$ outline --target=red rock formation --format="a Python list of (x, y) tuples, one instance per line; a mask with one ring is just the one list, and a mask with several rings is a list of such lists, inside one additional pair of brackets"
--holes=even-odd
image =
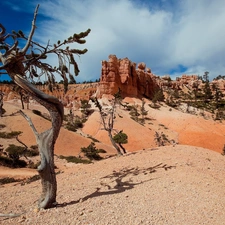
[(121, 59), (117, 59), (116, 55), (109, 55), (109, 61), (102, 61), (102, 68), (100, 80), (98, 89), (97, 93), (97, 97), (101, 97), (104, 94), (113, 94), (117, 92), (120, 87), (123, 96), (134, 96), (136, 97), (141, 96), (145, 96), (151, 98), (153, 94), (159, 87), (158, 77), (152, 74), (150, 68), (146, 68), (145, 63), (139, 63), (136, 70), (136, 63), (131, 62), (128, 58)]

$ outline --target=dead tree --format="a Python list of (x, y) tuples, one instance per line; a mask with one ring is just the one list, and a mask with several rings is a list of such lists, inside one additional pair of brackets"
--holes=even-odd
[(118, 94), (117, 92), (114, 96), (114, 98), (112, 101), (112, 105), (110, 109), (106, 112), (104, 111), (102, 106), (98, 100), (97, 98), (93, 98), (92, 100), (97, 108), (98, 108), (100, 113), (101, 119), (103, 126), (104, 130), (108, 132), (108, 135), (112, 144), (116, 150), (119, 155), (121, 155), (126, 154), (126, 150), (124, 148), (120, 148), (119, 145), (117, 145), (115, 140), (113, 139), (113, 135), (112, 133), (114, 129), (114, 122), (116, 117), (115, 115), (116, 105), (118, 102)]
[[(31, 30), (27, 37), (22, 31), (6, 33), (6, 30), (2, 24), (0, 24), (0, 71), (9, 75), (13, 81), (49, 111), (51, 118), (51, 128), (39, 134), (30, 118), (22, 111), (20, 111), (23, 116), (29, 123), (35, 135), (41, 159), (41, 163), (38, 169), (42, 183), (42, 194), (39, 203), (39, 208), (48, 208), (53, 207), (56, 203), (56, 197), (57, 185), (54, 167), (54, 146), (60, 130), (63, 119), (64, 112), (62, 103), (55, 97), (47, 95), (36, 88), (31, 82), (35, 77), (40, 78), (40, 76), (44, 74), (48, 79), (48, 85), (50, 90), (54, 89), (55, 75), (58, 74), (63, 78), (65, 90), (66, 92), (68, 85), (68, 75), (72, 80), (71, 65), (76, 76), (79, 72), (78, 66), (74, 58), (74, 54), (79, 55), (86, 53), (87, 49), (82, 50), (69, 48), (69, 44), (74, 43), (84, 44), (86, 41), (83, 39), (89, 34), (90, 30), (76, 34), (75, 34), (62, 42), (58, 41), (57, 43), (52, 45), (48, 42), (46, 47), (45, 47), (38, 43), (33, 41), (33, 37), (36, 27), (36, 20), (39, 4), (35, 10)], [(59, 67), (54, 67), (45, 62), (44, 61), (50, 53), (58, 57)], [(19, 40), (25, 40), (26, 44), (23, 48), (19, 48)]]

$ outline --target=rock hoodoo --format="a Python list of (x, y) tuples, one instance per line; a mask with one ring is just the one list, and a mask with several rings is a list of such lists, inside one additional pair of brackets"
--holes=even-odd
[(153, 96), (154, 92), (158, 90), (160, 85), (159, 84), (159, 77), (158, 77), (151, 73), (151, 68), (146, 68), (146, 64), (142, 62), (138, 64), (137, 69), (136, 68), (136, 63), (132, 62), (127, 58), (122, 59), (118, 59), (115, 55), (109, 55), (109, 61), (102, 61), (102, 68), (100, 80), (98, 89), (97, 93), (97, 97), (101, 97), (104, 94), (112, 94), (117, 92), (119, 87), (123, 96), (144, 96), (150, 98)]

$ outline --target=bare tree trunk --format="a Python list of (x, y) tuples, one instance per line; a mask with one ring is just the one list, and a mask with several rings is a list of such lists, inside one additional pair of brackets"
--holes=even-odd
[(120, 142), (119, 144), (120, 148), (122, 149), (124, 154), (128, 153), (126, 151), (126, 150)]
[(112, 144), (115, 148), (116, 149), (118, 154), (121, 155), (122, 155), (122, 153), (119, 147), (115, 142), (113, 139), (112, 134), (110, 130), (108, 130), (108, 135)]
[(50, 129), (43, 132), (39, 134), (33, 124), (30, 118), (25, 114), (21, 110), (20, 112), (23, 116), (29, 123), (35, 135), (37, 143), (39, 150), (41, 161), (41, 163), (37, 169), (41, 178), (42, 188), (42, 193), (41, 197), (39, 201), (39, 208), (49, 208), (55, 206), (56, 202), (56, 197), (57, 187), (56, 176), (54, 166), (54, 146), (60, 130), (63, 119), (63, 106), (61, 102), (56, 98), (52, 96), (48, 96), (40, 91), (34, 86), (17, 74), (13, 76), (15, 83), (25, 90), (38, 102), (44, 106), (49, 112), (51, 116), (52, 127)]
[(42, 187), (42, 193), (41, 197), (39, 201), (39, 207), (42, 208), (48, 208), (54, 206), (56, 203), (57, 184), (56, 180), (56, 176), (54, 166), (54, 148), (53, 133), (52, 129), (49, 130), (39, 135), (38, 144), (41, 159), (41, 163), (37, 169), (41, 177)]
[[(50, 86), (54, 81), (54, 77), (55, 73), (60, 74), (64, 81), (65, 93), (68, 88), (68, 80), (67, 75), (72, 76), (68, 71), (68, 67), (65, 65), (73, 65), (75, 75), (78, 75), (79, 69), (74, 57), (75, 53), (77, 55), (85, 54), (87, 49), (80, 50), (78, 49), (69, 49), (66, 44), (77, 43), (81, 44), (85, 43), (84, 38), (90, 33), (90, 29), (75, 35), (73, 37), (53, 45), (53, 46), (48, 43), (46, 47), (32, 40), (36, 27), (36, 20), (39, 6), (38, 4), (35, 10), (30, 33), (27, 38), (21, 30), (17, 33), (7, 34), (4, 26), (0, 23), (0, 35), (1, 49), (4, 49), (4, 53), (0, 52), (0, 71), (2, 70), (10, 76), (13, 81), (27, 93), (48, 110), (51, 118), (52, 127), (44, 132), (39, 134), (33, 124), (30, 118), (28, 117), (21, 111), (21, 113), (29, 123), (35, 135), (40, 153), (41, 160), (41, 164), (38, 168), (38, 171), (41, 177), (42, 185), (42, 195), (39, 204), (39, 208), (49, 208), (55, 205), (56, 199), (56, 193), (57, 189), (56, 176), (54, 169), (54, 146), (62, 124), (64, 112), (62, 103), (56, 98), (42, 92), (29, 82), (29, 78), (38, 77), (44, 74), (48, 76)], [(59, 68), (54, 68), (47, 63), (43, 63), (42, 60), (46, 59), (48, 54), (52, 53), (59, 59)], [(21, 38), (27, 41), (23, 48), (19, 48), (19, 40)], [(14, 44), (7, 43), (7, 40), (14, 40)], [(39, 70), (41, 71), (40, 75), (36, 74)], [(62, 50), (61, 45), (66, 48)], [(37, 51), (38, 54), (34, 53)]]

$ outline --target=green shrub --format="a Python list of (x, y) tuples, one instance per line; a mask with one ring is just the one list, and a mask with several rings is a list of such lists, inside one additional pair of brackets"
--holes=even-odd
[(89, 160), (83, 159), (73, 156), (64, 156), (60, 155), (59, 157), (60, 159), (64, 159), (68, 161), (66, 162), (70, 162), (78, 164), (77, 163), (89, 164), (92, 162)]
[(120, 132), (116, 134), (113, 136), (113, 139), (116, 143), (120, 144), (124, 144), (128, 143), (128, 138), (127, 134), (123, 133), (124, 132)]
[(75, 132), (78, 130), (76, 129), (83, 128), (83, 124), (82, 120), (78, 119), (77, 119), (73, 122), (68, 122), (66, 125), (66, 129), (70, 130), (71, 131)]
[(81, 152), (83, 152), (86, 157), (91, 160), (101, 160), (102, 158), (99, 154), (99, 148), (98, 150), (95, 146), (95, 143), (94, 142), (90, 142), (92, 143), (87, 147), (83, 147), (81, 148)]
[(8, 133), (6, 132), (0, 132), (0, 138), (9, 139), (14, 138), (23, 132), (20, 131), (13, 131)]
[(9, 158), (8, 159), (10, 160), (3, 159), (3, 162), (7, 162), (7, 166), (13, 167), (14, 168), (18, 168), (16, 167), (20, 168), (28, 166), (27, 165), (26, 161), (18, 159), (20, 158), (20, 156), (24, 155), (25, 150), (24, 147), (20, 146), (17, 146), (13, 144), (10, 144), (9, 147), (7, 147), (5, 151), (7, 152)]
[(18, 182), (22, 180), (18, 180), (14, 178), (7, 177), (5, 178), (1, 178), (0, 181), (0, 185), (11, 183), (16, 182)]
[(9, 158), (4, 156), (0, 156), (0, 164), (1, 166), (5, 166), (10, 167), (13, 163), (12, 159)]
[(7, 147), (5, 151), (6, 151), (10, 159), (11, 158), (13, 160), (19, 160), (20, 156), (23, 155), (25, 150), (24, 147), (20, 146), (17, 146), (13, 144), (10, 144), (9, 147)]
[(28, 157), (32, 157), (40, 155), (39, 154), (38, 146), (37, 145), (33, 145), (29, 147), (31, 148), (26, 150), (25, 149), (24, 155)]
[(12, 168), (23, 168), (27, 166), (27, 165), (26, 161), (22, 160), (14, 160), (10, 158), (4, 156), (0, 156), (0, 165)]
[(162, 90), (161, 89), (159, 90), (154, 92), (152, 100), (153, 103), (155, 103), (159, 101), (164, 101), (164, 97), (165, 98)]
[(81, 110), (82, 114), (86, 117), (90, 116), (94, 111), (95, 110), (91, 109), (91, 104), (87, 103), (90, 101), (86, 100), (81, 100)]

